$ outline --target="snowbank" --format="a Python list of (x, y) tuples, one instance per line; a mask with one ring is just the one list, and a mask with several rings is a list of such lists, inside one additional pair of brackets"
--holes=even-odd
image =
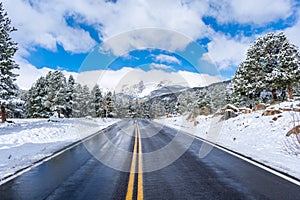
[(12, 174), (16, 171), (25, 167), (41, 159), (66, 146), (98, 131), (118, 121), (115, 119), (62, 119), (58, 122), (50, 122), (46, 119), (14, 119), (15, 124), (6, 123), (0, 125), (0, 179)]
[(300, 179), (300, 174), (299, 170), (300, 162), (300, 145), (294, 134), (289, 137), (285, 136), (287, 132), (295, 126), (300, 124), (300, 112), (288, 111), (283, 111), (282, 108), (300, 108), (300, 102), (285, 102), (277, 105), (274, 105), (272, 109), (278, 109), (282, 111), (282, 113), (269, 116), (262, 116), (263, 110), (253, 112), (249, 114), (242, 114), (234, 118), (219, 122), (213, 123), (211, 122), (217, 120), (211, 116), (198, 116), (196, 122), (189, 122), (183, 117), (179, 117), (155, 120), (158, 122), (177, 129), (180, 129), (191, 134), (198, 136), (242, 154), (280, 171), (284, 172)]

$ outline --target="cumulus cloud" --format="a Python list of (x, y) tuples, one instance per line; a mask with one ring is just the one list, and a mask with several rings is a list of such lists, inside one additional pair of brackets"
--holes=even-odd
[(254, 0), (212, 0), (211, 3), (210, 12), (213, 16), (217, 18), (218, 22), (223, 23), (233, 22), (244, 23), (248, 23), (256, 25), (261, 25), (279, 20), (280, 19), (285, 19), (290, 16), (293, 12), (293, 8), (294, 2), (293, 0), (258, 0), (260, 1)]
[[(6, 10), (8, 11), (13, 23), (19, 30), (15, 35), (16, 39), (22, 47), (26, 48), (30, 46), (39, 46), (52, 51), (56, 51), (56, 45), (59, 44), (63, 46), (65, 50), (75, 53), (87, 52), (96, 44), (87, 31), (80, 28), (80, 26), (71, 26), (67, 24), (66, 19), (73, 18), (78, 23), (84, 24), (92, 27), (98, 31), (100, 39), (107, 40), (122, 33), (138, 29), (147, 28), (161, 28), (174, 31), (193, 39), (207, 35), (208, 28), (201, 19), (207, 7), (206, 1), (201, 4), (194, 3), (199, 9), (194, 9), (194, 5), (184, 4), (179, 0), (170, 0), (164, 1), (154, 0), (152, 1), (120, 0), (115, 3), (100, 1), (89, 0), (63, 1), (58, 0), (30, 1), (14, 0), (16, 1), (5, 1), (4, 4)], [(159, 41), (167, 44), (162, 46), (170, 46), (170, 43), (159, 35), (149, 35), (143, 38), (143, 45), (150, 45), (152, 41)], [(139, 39), (126, 47), (132, 46), (138, 49), (140, 44)], [(132, 35), (126, 35), (131, 38), (141, 37), (142, 35)], [(176, 42), (175, 42), (168, 48), (176, 48)], [(182, 48), (182, 43), (178, 41), (178, 48)], [(173, 40), (178, 39), (173, 36)]]
[(213, 64), (213, 62), (210, 57), (208, 53), (204, 53), (203, 55), (202, 53), (202, 56), (199, 61), (201, 62), (202, 61), (212, 64)]
[(203, 8), (197, 10), (192, 9), (193, 5), (184, 4), (179, 0), (167, 0), (163, 1), (157, 0), (150, 1), (136, 0), (120, 0), (113, 4), (106, 4), (104, 5), (98, 4), (99, 12), (95, 12), (91, 14), (90, 9), (77, 9), (77, 13), (80, 13), (81, 18), (85, 23), (94, 24), (100, 21), (103, 27), (99, 27), (104, 39), (109, 38), (124, 32), (142, 28), (162, 28), (179, 32), (191, 38), (195, 39), (206, 33), (206, 25), (202, 22), (201, 18), (205, 12), (208, 6), (206, 2), (202, 2), (202, 4), (198, 6)]
[(217, 64), (219, 70), (226, 70), (231, 69), (232, 66), (236, 66), (245, 59), (246, 53), (247, 50), (251, 42), (250, 38), (234, 39), (236, 38), (228, 38), (225, 36), (221, 34), (215, 34), (212, 38), (212, 42), (208, 43), (208, 53), (204, 53), (202, 59), (207, 61), (209, 57), (213, 63)]
[(298, 11), (298, 19), (297, 23), (293, 26), (286, 29), (283, 31), (285, 32), (287, 36), (290, 41), (291, 42), (297, 46), (300, 47), (300, 40), (299, 36), (300, 30), (300, 8)]
[(89, 33), (86, 31), (77, 27), (70, 27), (65, 20), (66, 10), (60, 10), (57, 6), (51, 7), (46, 1), (42, 3), (39, 1), (35, 1), (31, 5), (28, 1), (16, 0), (13, 1), (4, 1), (4, 6), (12, 20), (12, 25), (16, 27), (19, 30), (13, 33), (13, 37), (18, 43), (23, 52), (34, 49), (37, 46), (44, 48), (51, 51), (56, 51), (57, 44), (61, 45), (67, 51), (74, 53), (79, 53), (88, 52), (96, 43), (91, 37)]
[(155, 69), (162, 70), (168, 70), (172, 69), (172, 67), (164, 64), (152, 63), (148, 66), (150, 66), (150, 69), (155, 70)]
[(181, 61), (179, 60), (174, 56), (167, 55), (163, 54), (160, 54), (156, 56), (155, 59), (157, 62), (161, 62), (161, 63), (163, 62), (168, 63), (170, 64), (175, 63), (179, 65), (181, 65)]
[(135, 50), (154, 49), (159, 49), (171, 52), (178, 50), (184, 50), (187, 45), (193, 41), (193, 40), (175, 31), (158, 28), (145, 28), (143, 29), (139, 29), (130, 31), (123, 33), (104, 41), (102, 45), (99, 47), (99, 51), (104, 54), (111, 53), (116, 56), (120, 56), (128, 54), (128, 52)]
[[(19, 64), (20, 68), (21, 69), (15, 70), (15, 74), (16, 73), (20, 75), (18, 76), (16, 82), (20, 89), (27, 90), (29, 90), (32, 86), (37, 80), (39, 78), (42, 76), (46, 76), (47, 73), (55, 70), (46, 67), (39, 69), (38, 69), (26, 60), (20, 57), (16, 57), (16, 62)], [(69, 72), (65, 70), (62, 70), (63, 74), (67, 77), (72, 74), (75, 79), (77, 77), (77, 73), (73, 72)]]
[[(25, 60), (36, 47), (41, 47), (51, 51), (57, 51), (57, 45), (61, 45), (65, 50), (71, 53), (88, 53), (97, 43), (86, 30), (82, 28), (82, 24), (98, 32), (99, 39), (106, 42), (101, 50), (110, 51), (116, 56), (127, 55), (129, 51), (137, 49), (156, 48), (172, 52), (179, 49), (183, 49), (192, 41), (206, 37), (211, 40), (208, 45), (208, 53), (203, 55), (211, 58), (212, 62), (216, 63), (221, 70), (228, 70), (230, 65), (238, 65), (243, 59), (248, 45), (253, 41), (254, 37), (248, 38), (242, 37), (236, 38), (228, 37), (226, 33), (216, 32), (201, 19), (205, 16), (210, 16), (216, 18), (218, 23), (241, 23), (253, 26), (262, 26), (271, 22), (275, 22), (281, 19), (286, 19), (294, 13), (295, 0), (217, 0), (201, 1), (179, 0), (153, 0), (149, 1), (141, 0), (119, 0), (114, 3), (110, 2), (93, 0), (76, 0), (72, 1), (50, 0), (39, 1), (5, 0), (4, 7), (8, 12), (13, 25), (19, 30), (13, 34), (14, 40), (19, 43), (19, 55), (24, 59), (18, 61), (21, 67), (20, 73), (26, 73), (36, 68)], [(297, 36), (300, 30), (299, 22), (294, 26), (285, 30), (290, 40), (299, 46), (300, 42)], [(158, 58), (158, 62), (170, 62), (179, 63), (166, 57)], [(73, 19), (75, 24), (68, 24), (67, 19)]]

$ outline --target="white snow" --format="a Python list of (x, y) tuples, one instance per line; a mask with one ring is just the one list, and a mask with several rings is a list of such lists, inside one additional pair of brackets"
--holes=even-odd
[[(300, 162), (300, 144), (297, 140), (296, 135), (285, 136), (287, 132), (295, 126), (300, 124), (300, 112), (288, 111), (283, 112), (280, 114), (269, 116), (262, 116), (263, 111), (258, 111), (248, 114), (242, 114), (234, 118), (228, 119), (227, 121), (212, 123), (218, 119), (212, 116), (197, 116), (197, 123), (187, 121), (186, 116), (184, 117), (165, 118), (156, 120), (158, 122), (174, 128), (179, 129), (227, 148), (240, 153), (273, 168), (291, 175), (299, 179), (300, 179), (300, 174), (299, 170)], [(286, 107), (290, 108), (300, 104), (300, 101), (296, 102), (286, 102), (273, 106), (276, 109)], [(272, 120), (274, 117), (281, 115), (276, 121)]]
[(52, 154), (56, 151), (72, 143), (82, 139), (118, 121), (117, 119), (60, 119), (59, 122), (50, 122), (46, 119), (12, 119), (16, 124), (0, 124), (0, 180), (5, 177), (12, 174), (18, 170), (30, 165), (34, 162)]

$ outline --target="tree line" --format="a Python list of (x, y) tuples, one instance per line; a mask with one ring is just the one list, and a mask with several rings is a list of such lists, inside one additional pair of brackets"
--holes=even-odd
[(44, 77), (40, 77), (25, 95), (24, 102), (25, 100), (25, 109), (26, 117), (35, 118), (46, 118), (51, 116), (57, 112), (57, 117), (83, 117), (87, 116), (96, 117), (112, 117), (112, 102), (113, 96), (112, 92), (102, 93), (98, 85), (97, 84), (90, 90), (88, 86), (76, 83), (74, 78), (71, 74), (67, 79), (61, 71), (51, 71)]

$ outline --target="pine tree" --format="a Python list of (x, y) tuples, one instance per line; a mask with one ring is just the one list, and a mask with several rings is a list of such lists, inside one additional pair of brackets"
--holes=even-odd
[(297, 47), (294, 45), (288, 42), (287, 38), (283, 33), (279, 33), (278, 36), (280, 39), (282, 44), (282, 48), (283, 50), (280, 55), (279, 60), (280, 60), (280, 64), (279, 71), (281, 75), (279, 78), (281, 85), (279, 85), (283, 88), (287, 86), (288, 93), (290, 99), (293, 99), (292, 84), (294, 83), (298, 83), (300, 78), (300, 55)]
[(179, 109), (181, 113), (190, 112), (194, 107), (193, 103), (194, 104), (195, 103), (193, 99), (191, 97), (191, 92), (187, 91), (185, 91), (181, 93), (178, 97)]
[(79, 83), (75, 84), (75, 89), (72, 96), (73, 101), (72, 106), (72, 116), (76, 118), (81, 117), (82, 117), (81, 111), (82, 99), (82, 87)]
[(17, 94), (18, 86), (14, 83), (17, 75), (12, 71), (19, 68), (13, 59), (14, 54), (17, 50), (17, 43), (13, 42), (10, 36), (10, 33), (17, 30), (15, 28), (10, 26), (11, 22), (3, 8), (2, 1), (0, 4), (0, 99), (1, 113), (2, 123), (6, 121), (6, 113), (5, 108), (14, 104)]
[(300, 76), (300, 58), (298, 49), (294, 44), (290, 44), (284, 33), (279, 33), (277, 34), (271, 33), (257, 39), (250, 47), (247, 52), (247, 58), (239, 66), (233, 79), (233, 85), (234, 93), (237, 98), (247, 97), (251, 98), (263, 91), (272, 91), (273, 99), (277, 99), (276, 90), (288, 88), (289, 96), (292, 100), (292, 92), (291, 85), (299, 80)]
[(146, 119), (149, 118), (150, 118), (150, 102), (148, 101), (144, 102), (141, 104), (141, 106), (142, 113), (141, 117)]
[(25, 118), (26, 116), (25, 104), (27, 96), (27, 92), (29, 91), (26, 90), (18, 90), (17, 99), (19, 100), (15, 103), (13, 111), (11, 114), (11, 117), (16, 118)]
[(133, 103), (133, 100), (130, 100), (127, 105), (126, 108), (126, 117), (130, 118), (134, 118), (136, 116), (136, 112), (135, 107)]
[(150, 114), (151, 118), (156, 118), (162, 116), (164, 116), (166, 113), (165, 106), (161, 101), (157, 100), (153, 101), (155, 102), (152, 102), (150, 109)]
[(44, 118), (52, 115), (57, 112), (58, 117), (61, 117), (61, 114), (66, 115), (67, 101), (68, 100), (66, 79), (62, 72), (58, 71), (50, 72), (44, 77), (40, 77), (37, 81), (28, 92), (26, 103), (27, 117), (36, 117), (34, 118), (40, 117)]
[(104, 111), (104, 116), (107, 117), (113, 117), (114, 113), (113, 114), (114, 108), (113, 106), (116, 99), (115, 94), (113, 94), (110, 90), (105, 96), (103, 104), (104, 106), (103, 105)]
[(71, 74), (68, 79), (66, 91), (66, 95), (65, 104), (66, 102), (65, 109), (65, 113), (66, 117), (70, 118), (71, 116), (72, 118), (72, 111), (73, 99), (73, 95), (75, 88), (75, 80), (73, 76)]
[(60, 116), (60, 112), (64, 114), (65, 110), (66, 100), (66, 79), (64, 75), (61, 71), (56, 71), (52, 72), (49, 72), (46, 76), (46, 80), (47, 84), (45, 85), (47, 92), (46, 108), (50, 108), (50, 109), (52, 113), (57, 112), (59, 118)]
[(92, 90), (91, 93), (91, 113), (90, 115), (94, 117), (100, 117), (103, 112), (102, 104), (104, 100), (100, 89), (99, 87), (100, 86), (96, 84)]
[[(115, 101), (113, 105), (113, 106), (115, 110), (115, 114), (117, 118), (126, 118), (130, 116), (128, 116), (128, 112), (127, 109), (129, 104), (129, 100), (128, 99), (123, 97), (117, 96)], [(104, 111), (102, 107), (101, 108), (103, 114), (103, 111)], [(103, 105), (103, 102), (100, 104)], [(102, 114), (101, 114), (102, 117), (104, 115)]]
[(47, 84), (45, 77), (40, 77), (36, 82), (30, 89), (28, 92), (25, 106), (26, 110), (26, 116), (28, 117), (39, 118), (43, 118), (48, 117), (51, 115), (51, 111), (49, 106), (47, 106), (46, 102), (48, 98), (47, 95), (47, 88), (45, 87)]
[(81, 98), (81, 103), (80, 101), (81, 107), (80, 112), (81, 110), (81, 116), (88, 116), (91, 112), (92, 107), (91, 106), (91, 95), (89, 89), (87, 85), (84, 85), (82, 89)]

